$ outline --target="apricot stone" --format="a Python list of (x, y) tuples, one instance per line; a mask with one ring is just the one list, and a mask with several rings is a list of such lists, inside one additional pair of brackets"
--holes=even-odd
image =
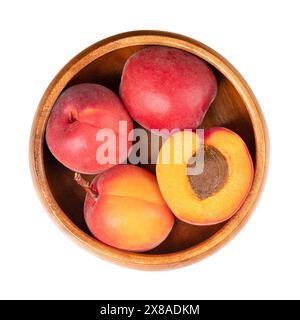
[[(184, 143), (185, 139), (183, 135), (183, 131), (178, 132), (169, 137), (160, 150), (160, 154), (156, 168), (158, 182), (163, 196), (170, 208), (177, 217), (185, 222), (197, 225), (210, 225), (222, 222), (233, 216), (242, 205), (250, 190), (252, 184), (254, 171), (251, 157), (246, 145), (240, 137), (235, 133), (225, 128), (218, 127), (204, 130), (204, 146), (203, 150), (204, 154), (203, 170), (198, 174), (192, 175), (186, 169), (196, 165), (190, 163), (189, 159), (194, 155), (200, 144), (200, 137), (194, 132), (185, 132), (185, 135), (189, 135), (193, 138), (191, 146), (188, 150), (181, 148)], [(169, 163), (162, 161), (162, 154), (169, 150), (178, 154), (182, 152), (189, 153), (184, 155), (181, 163), (176, 163), (173, 158)]]
[(215, 97), (217, 92), (217, 83), (214, 75), (211, 69), (204, 61), (192, 54), (175, 48), (159, 46), (152, 46), (139, 51), (128, 59), (125, 65), (122, 76), (120, 87), (120, 95), (131, 117), (144, 127), (148, 129), (195, 129), (202, 121), (204, 116)]
[(169, 235), (174, 223), (174, 217), (164, 200), (160, 192), (155, 176), (146, 170), (136, 166), (128, 165), (118, 165), (99, 175), (92, 181), (91, 188), (95, 195), (94, 197), (87, 193), (84, 206), (84, 214), (85, 220), (89, 229), (96, 238), (105, 243), (114, 247), (121, 249), (138, 252), (147, 251), (159, 245)]
[[(109, 89), (97, 84), (87, 83), (83, 83), (71, 87), (67, 89), (59, 96), (51, 111), (46, 130), (46, 140), (49, 148), (53, 155), (65, 166), (74, 171), (89, 174), (95, 174), (101, 172), (126, 159), (131, 145), (127, 138), (129, 132), (133, 127), (132, 121), (119, 98)], [(111, 146), (111, 150), (116, 150), (115, 155), (111, 161), (102, 162), (97, 159), (97, 150), (105, 141), (97, 141), (97, 134), (100, 129), (109, 129), (115, 134), (116, 140), (116, 145)], [(119, 121), (125, 121), (127, 125), (127, 129), (124, 133), (119, 131)], [(119, 135), (126, 135), (125, 139), (128, 143), (119, 148)], [(114, 143), (114, 140), (112, 140), (104, 143)]]

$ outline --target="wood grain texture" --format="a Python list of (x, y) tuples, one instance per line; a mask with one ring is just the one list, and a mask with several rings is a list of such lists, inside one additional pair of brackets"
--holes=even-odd
[[(101, 257), (126, 266), (149, 270), (153, 270), (179, 267), (196, 261), (209, 255), (228, 242), (241, 228), (249, 217), (255, 206), (263, 188), (268, 162), (268, 139), (266, 125), (257, 101), (249, 86), (233, 66), (220, 55), (200, 42), (181, 35), (158, 31), (135, 31), (117, 35), (103, 40), (91, 46), (72, 59), (58, 74), (49, 85), (42, 98), (33, 121), (30, 144), (30, 166), (35, 186), (40, 198), (48, 212), (61, 227), (86, 248)], [(44, 137), (46, 124), (52, 107), (57, 98), (64, 89), (74, 84), (84, 82), (93, 82), (102, 84), (117, 92), (123, 66), (129, 55), (148, 45), (164, 45), (174, 47), (191, 52), (205, 60), (212, 66), (218, 81), (218, 94), (213, 104), (205, 117), (202, 127), (224, 126), (238, 133), (245, 141), (249, 149), (255, 164), (255, 172), (254, 181), (250, 192), (245, 202), (236, 215), (228, 221), (219, 225), (204, 227), (193, 226), (177, 220), (169, 237), (158, 247), (148, 253), (133, 253), (119, 250), (108, 246), (93, 238), (86, 227), (83, 217), (82, 210), (84, 195), (81, 188), (77, 188), (73, 180), (73, 173), (56, 161), (47, 148)], [(153, 165), (146, 168), (153, 172)]]

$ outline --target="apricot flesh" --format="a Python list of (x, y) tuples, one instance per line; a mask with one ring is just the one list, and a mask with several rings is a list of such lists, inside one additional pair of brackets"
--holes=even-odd
[(91, 185), (92, 190), (97, 195), (95, 199), (89, 194), (86, 195), (84, 207), (84, 216), (88, 227), (92, 234), (99, 240), (107, 244), (120, 249), (138, 252), (147, 251), (159, 245), (169, 235), (174, 223), (174, 217), (164, 200), (160, 192), (155, 176), (146, 170), (136, 166), (128, 165), (118, 165), (97, 176), (93, 181)]
[[(187, 174), (187, 169), (189, 165), (188, 158), (192, 156), (196, 151), (199, 145), (199, 138), (196, 133), (192, 132), (187, 133), (194, 138), (190, 151), (190, 155), (185, 155), (182, 163), (177, 163), (170, 161), (170, 163), (164, 163), (159, 156), (156, 168), (157, 178), (162, 194), (168, 205), (176, 216), (185, 222), (197, 225), (210, 225), (222, 222), (233, 216), (242, 205), (250, 190), (252, 184), (254, 172), (253, 163), (247, 147), (243, 140), (234, 132), (225, 128), (218, 127), (216, 128), (206, 129), (204, 135), (204, 170), (198, 177), (194, 176), (192, 177)], [(160, 154), (161, 156), (163, 150), (176, 148), (176, 141), (182, 141), (184, 132), (180, 131), (172, 135), (164, 144), (161, 149)], [(208, 150), (213, 150), (213, 154), (207, 154)]]
[(120, 95), (128, 111), (132, 118), (144, 127), (148, 129), (194, 129), (201, 123), (205, 114), (216, 95), (217, 91), (217, 83), (214, 75), (211, 69), (204, 61), (192, 54), (175, 48), (160, 46), (151, 46), (137, 52), (128, 59), (123, 70), (120, 88)]
[[(132, 121), (119, 98), (112, 91), (105, 87), (97, 84), (89, 83), (82, 83), (71, 87), (65, 90), (58, 98), (53, 107), (47, 124), (46, 133), (46, 140), (49, 148), (53, 155), (66, 167), (74, 171), (87, 174), (95, 174), (103, 171), (111, 167), (118, 162), (123, 162), (127, 157), (131, 142), (125, 137), (128, 142), (126, 147), (119, 148), (119, 135), (124, 134), (119, 132), (119, 121), (123, 121), (127, 123), (127, 130), (125, 133), (126, 136), (133, 127)], [(111, 129), (115, 134), (117, 143), (115, 147), (116, 153), (113, 161), (105, 163), (100, 163), (97, 158), (97, 151), (103, 142), (97, 140), (97, 134), (100, 129)], [(111, 143), (115, 143), (112, 139)]]

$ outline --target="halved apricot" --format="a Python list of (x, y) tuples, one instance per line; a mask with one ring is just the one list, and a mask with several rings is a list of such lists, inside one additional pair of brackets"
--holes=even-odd
[[(157, 178), (163, 196), (168, 205), (176, 216), (185, 222), (197, 225), (209, 225), (219, 223), (228, 219), (234, 215), (243, 203), (250, 190), (252, 184), (254, 171), (253, 164), (250, 154), (246, 145), (240, 136), (228, 129), (220, 127), (206, 129), (204, 133), (204, 142), (202, 150), (203, 159), (204, 159), (201, 173), (191, 174), (189, 169), (193, 168), (197, 162), (191, 163), (191, 160), (201, 144), (201, 138), (197, 133), (180, 131), (170, 136), (161, 148), (156, 167)], [(180, 163), (174, 159), (178, 154), (182, 154), (182, 160)], [(170, 152), (170, 160), (168, 163), (164, 157)], [(190, 148), (184, 148), (186, 144), (190, 144)]]

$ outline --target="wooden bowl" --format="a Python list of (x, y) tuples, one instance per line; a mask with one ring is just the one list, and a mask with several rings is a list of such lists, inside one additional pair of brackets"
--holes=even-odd
[[(177, 267), (185, 265), (207, 256), (228, 242), (237, 232), (247, 220), (259, 198), (263, 185), (267, 167), (267, 152), (268, 142), (266, 126), (256, 98), (245, 81), (235, 68), (220, 55), (200, 42), (194, 40), (178, 34), (156, 31), (137, 31), (120, 34), (100, 41), (81, 52), (66, 65), (53, 80), (42, 97), (33, 122), (30, 145), (30, 161), (32, 176), (39, 196), (49, 213), (60, 226), (82, 244), (85, 248), (102, 257), (117, 263), (128, 266), (145, 269), (160, 269)], [(124, 63), (131, 54), (149, 45), (161, 45), (175, 47), (192, 53), (207, 61), (213, 67), (218, 83), (218, 94), (203, 123), (202, 127), (224, 126), (238, 133), (245, 140), (254, 161), (255, 171), (254, 181), (249, 195), (237, 214), (227, 222), (212, 226), (203, 227), (189, 225), (177, 220), (169, 237), (158, 247), (148, 253), (132, 253), (113, 248), (96, 240), (89, 232), (83, 218), (83, 211), (84, 194), (81, 189), (76, 186), (73, 180), (73, 173), (58, 162), (49, 151), (45, 142), (45, 130), (50, 111), (57, 98), (64, 89), (72, 85), (83, 82), (96, 82), (108, 87), (117, 92)]]

